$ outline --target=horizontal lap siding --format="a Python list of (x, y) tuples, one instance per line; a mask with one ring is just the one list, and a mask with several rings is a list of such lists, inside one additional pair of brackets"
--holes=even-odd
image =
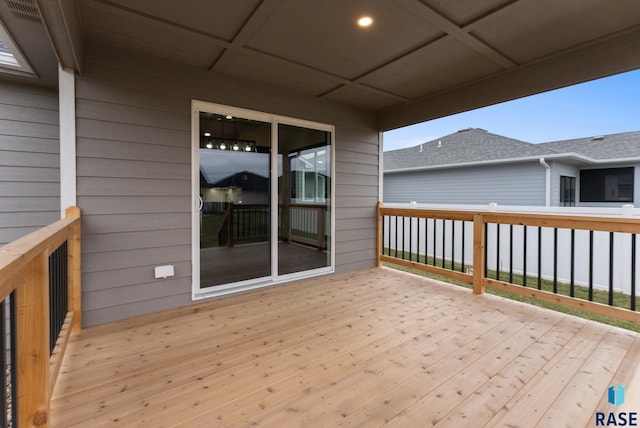
[(391, 203), (407, 203), (413, 201), (420, 203), (464, 204), (488, 204), (493, 202), (503, 205), (545, 205), (545, 169), (536, 162), (509, 164), (410, 172), (400, 173), (384, 173), (384, 192), (383, 201)]
[(40, 88), (0, 82), (0, 245), (10, 242), (60, 218), (60, 190), (58, 104), (58, 96), (56, 91)]
[(579, 195), (579, 169), (577, 166), (565, 164), (557, 162), (549, 162), (552, 171), (551, 192), (551, 206), (560, 206), (560, 177), (563, 176), (576, 177), (576, 205), (578, 205)]
[[(195, 99), (336, 125), (336, 267), (339, 272), (375, 265), (375, 206), (377, 199), (378, 141), (371, 116), (322, 101), (237, 81), (231, 78), (148, 58), (143, 58), (102, 45), (89, 45), (85, 56), (87, 63), (77, 82), (77, 136), (78, 200), (83, 213), (83, 299), (85, 325), (91, 325), (191, 303), (191, 136), (190, 102)], [(163, 280), (154, 280), (153, 267), (163, 264), (174, 264), (176, 276)]]

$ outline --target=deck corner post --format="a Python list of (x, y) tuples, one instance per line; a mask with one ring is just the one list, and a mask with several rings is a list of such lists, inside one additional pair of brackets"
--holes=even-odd
[(68, 242), (68, 291), (68, 308), (73, 314), (72, 331), (76, 332), (80, 330), (82, 325), (81, 288), (81, 221), (80, 223), (81, 212), (79, 208), (75, 206), (71, 206), (66, 209), (66, 217), (79, 219), (73, 224)]
[(486, 235), (485, 232), (485, 222), (482, 214), (475, 214), (473, 218), (474, 230), (473, 261), (473, 293), (479, 295), (485, 293), (484, 276), (486, 263), (485, 256)]
[(50, 380), (49, 369), (49, 296), (48, 255), (42, 253), (30, 262), (24, 278), (24, 284), (16, 289), (16, 315), (17, 365), (18, 417), (17, 426), (48, 426)]

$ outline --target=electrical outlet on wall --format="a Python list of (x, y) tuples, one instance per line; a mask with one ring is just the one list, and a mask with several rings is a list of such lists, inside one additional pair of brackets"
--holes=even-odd
[(160, 278), (164, 278), (171, 277), (175, 275), (174, 266), (172, 265), (162, 265), (164, 266), (159, 266), (155, 267), (155, 277), (156, 279)]

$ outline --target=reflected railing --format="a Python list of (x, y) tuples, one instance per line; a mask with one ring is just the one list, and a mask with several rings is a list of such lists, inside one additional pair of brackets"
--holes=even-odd
[[(327, 233), (330, 229), (329, 224), (330, 219), (329, 206), (317, 204), (291, 204), (279, 206), (279, 223), (278, 227), (279, 235), (279, 240), (294, 242), (314, 247), (320, 250), (326, 250), (328, 240)], [(242, 244), (269, 241), (270, 206), (266, 204), (240, 204), (228, 203), (226, 208), (217, 226), (216, 232), (219, 246), (233, 247)]]

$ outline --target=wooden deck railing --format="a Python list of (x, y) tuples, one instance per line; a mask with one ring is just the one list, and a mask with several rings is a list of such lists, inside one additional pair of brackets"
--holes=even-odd
[[(568, 215), (432, 210), (386, 207), (378, 205), (378, 265), (388, 262), (451, 278), (472, 284), (474, 293), (482, 295), (488, 287), (572, 308), (640, 324), (640, 307), (636, 283), (640, 270), (636, 238), (640, 231), (640, 220), (620, 217), (597, 217)], [(598, 267), (599, 277), (606, 280), (594, 281), (594, 266)], [(578, 281), (578, 267), (583, 273), (584, 280)]]
[[(237, 204), (229, 203), (222, 218), (219, 223), (216, 231), (218, 242), (231, 248), (239, 244), (269, 241), (270, 231), (270, 204)], [(325, 250), (327, 246), (326, 225), (329, 215), (329, 209), (328, 205), (312, 204), (290, 204), (279, 206), (279, 239), (295, 242), (315, 247), (321, 250)]]
[(66, 210), (67, 217), (0, 248), (0, 297), (3, 337), (3, 352), (0, 358), (4, 371), (5, 387), (2, 419), (5, 426), (22, 427), (34, 426), (49, 427), (49, 403), (70, 333), (81, 328), (81, 291), (80, 210), (76, 207), (71, 207)]

